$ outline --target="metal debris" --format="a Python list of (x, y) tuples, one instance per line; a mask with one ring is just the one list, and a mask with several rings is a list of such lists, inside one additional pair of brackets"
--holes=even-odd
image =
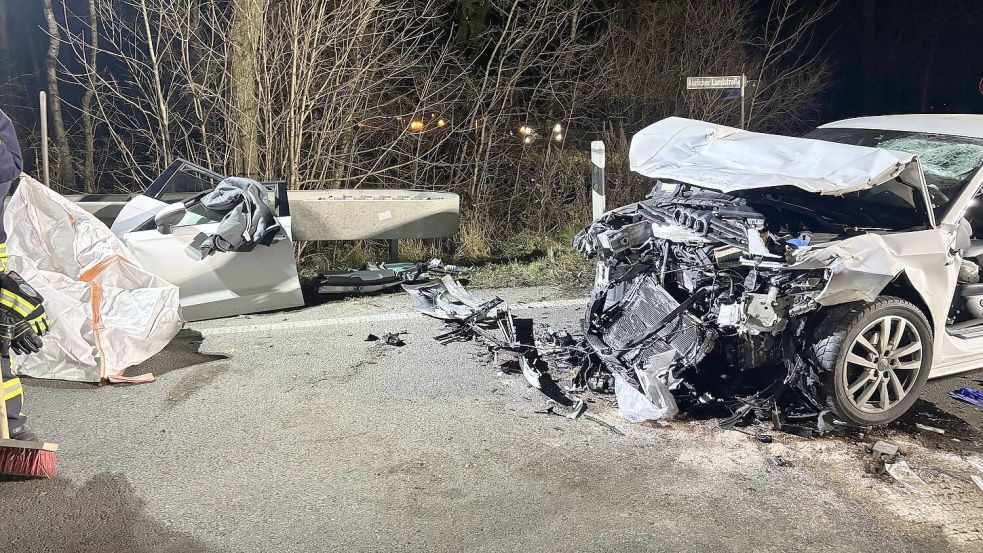
[(381, 337), (374, 334), (369, 334), (364, 341), (380, 341), (385, 344), (396, 347), (401, 347), (405, 345), (405, 341), (400, 338), (400, 334), (406, 334), (406, 332), (399, 332), (395, 333), (386, 333)]
[(363, 269), (342, 271), (330, 271), (321, 273), (318, 290), (322, 294), (367, 293), (379, 291), (407, 283), (418, 283), (449, 275), (463, 275), (474, 269), (452, 265), (446, 265), (438, 258), (422, 263), (389, 263), (367, 266)]
[(915, 427), (921, 430), (928, 431), (940, 434), (945, 434), (946, 431), (943, 429), (927, 425), (920, 423), (915, 423)]
[(775, 466), (784, 467), (793, 467), (791, 461), (780, 455), (772, 456), (772, 462)]

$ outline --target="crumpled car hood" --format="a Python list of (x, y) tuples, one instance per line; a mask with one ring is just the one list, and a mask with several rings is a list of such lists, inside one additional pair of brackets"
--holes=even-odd
[(839, 195), (869, 188), (893, 179), (909, 171), (904, 180), (917, 187), (921, 183), (920, 168), (914, 154), (809, 139), (757, 133), (695, 120), (671, 117), (648, 126), (633, 136), (629, 154), (631, 170), (651, 178), (673, 180), (722, 192), (783, 186), (793, 186), (811, 192), (832, 195)]

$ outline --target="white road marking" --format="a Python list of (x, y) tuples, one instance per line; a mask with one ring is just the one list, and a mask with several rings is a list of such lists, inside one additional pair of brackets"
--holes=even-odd
[[(373, 322), (384, 322), (414, 319), (427, 316), (415, 311), (382, 314), (308, 320), (284, 321), (273, 323), (218, 327), (193, 328), (201, 333), (203, 337), (220, 336), (233, 334), (295, 330)], [(519, 311), (527, 309), (538, 309), (556, 307), (585, 306), (588, 301), (584, 299), (555, 300), (523, 303), (519, 303), (509, 306), (514, 311)]]

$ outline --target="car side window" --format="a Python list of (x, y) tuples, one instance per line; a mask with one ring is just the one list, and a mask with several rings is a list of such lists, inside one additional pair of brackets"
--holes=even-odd
[(214, 223), (218, 223), (224, 218), (225, 214), (210, 210), (197, 201), (186, 208), (186, 213), (184, 217), (175, 227), (181, 227)]
[(195, 195), (212, 190), (217, 185), (217, 181), (204, 175), (179, 170), (174, 172), (164, 185), (158, 197), (162, 201), (169, 203), (183, 200)]

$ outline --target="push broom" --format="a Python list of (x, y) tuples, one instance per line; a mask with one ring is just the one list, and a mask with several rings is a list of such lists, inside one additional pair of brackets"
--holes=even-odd
[[(10, 439), (10, 434), (7, 413), (6, 401), (5, 397), (0, 397), (0, 474), (17, 476), (47, 478), (54, 478), (56, 471), (55, 453), (58, 448), (58, 444)], [(3, 377), (0, 373), (0, 396), (3, 396)], [(3, 351), (2, 355), (9, 355), (9, 351)]]

